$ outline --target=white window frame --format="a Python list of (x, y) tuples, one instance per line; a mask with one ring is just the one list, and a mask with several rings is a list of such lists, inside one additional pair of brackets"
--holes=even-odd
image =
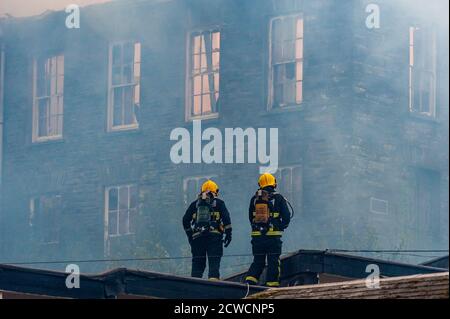
[[(118, 237), (131, 235), (135, 233), (130, 231), (130, 211), (135, 209), (137, 214), (137, 206), (133, 208), (130, 207), (131, 195), (130, 191), (131, 187), (135, 187), (138, 193), (138, 188), (137, 184), (127, 184), (123, 185), (119, 185), (111, 186), (105, 188), (105, 229), (107, 237)], [(111, 189), (117, 189), (118, 193), (118, 207), (120, 207), (120, 196), (119, 195), (122, 188), (128, 188), (128, 200), (127, 207), (128, 219), (127, 217), (128, 225), (128, 233), (120, 233), (119, 228), (120, 230), (120, 219), (119, 215), (120, 213), (120, 209), (110, 210), (109, 203), (109, 193)], [(117, 211), (117, 231), (114, 235), (109, 233), (109, 215), (110, 211)]]
[[(139, 120), (133, 110), (135, 118), (135, 123), (130, 124), (114, 125), (114, 108), (113, 101), (114, 89), (122, 87), (134, 87), (134, 91), (133, 98), (136, 93), (136, 87), (139, 95), (137, 107), (141, 108), (140, 107), (141, 103), (141, 85), (142, 69), (141, 71), (142, 63), (142, 44), (140, 41), (131, 40), (127, 41), (120, 41), (110, 42), (109, 46), (108, 57), (108, 84), (107, 127), (108, 132), (120, 131), (129, 130), (135, 130), (139, 128)], [(140, 62), (133, 61), (133, 69), (136, 64), (139, 64), (139, 74), (137, 77), (134, 73), (134, 68), (133, 70), (134, 80), (132, 83), (128, 83), (116, 85), (113, 85), (113, 69), (112, 71), (113, 63), (113, 50), (114, 46), (121, 45), (123, 50), (124, 44), (134, 43), (134, 50), (138, 44), (140, 53)], [(135, 101), (133, 101), (133, 105), (136, 105)]]
[[(38, 70), (37, 66), (38, 62), (37, 58), (33, 59), (33, 95), (32, 118), (32, 143), (40, 142), (44, 142), (54, 140), (58, 140), (63, 138), (64, 107), (64, 96), (65, 58), (63, 54), (60, 54), (52, 56), (46, 58), (47, 63), (53, 59), (57, 59), (62, 56), (63, 69), (62, 74), (63, 79), (63, 83), (62, 94), (57, 93), (53, 95), (51, 91), (49, 96), (37, 96), (37, 86), (38, 76), (37, 74)], [(49, 99), (51, 103), (52, 98), (62, 99), (60, 112), (55, 115), (48, 114), (47, 117), (55, 116), (61, 118), (56, 121), (60, 121), (61, 131), (56, 134), (51, 135), (39, 136), (39, 101), (43, 99)], [(59, 75), (58, 64), (58, 60), (56, 63), (56, 79)], [(49, 104), (49, 112), (51, 111), (51, 107)], [(58, 81), (55, 79), (56, 85)]]
[[(415, 32), (423, 28), (416, 26), (411, 26), (409, 29), (409, 97), (409, 111), (414, 114), (417, 114), (434, 118), (436, 117), (436, 108), (437, 78), (437, 50), (436, 33), (434, 29), (429, 29), (427, 33), (433, 38), (429, 39), (425, 39), (430, 41), (431, 48), (425, 53), (431, 52), (431, 56), (421, 57), (424, 59), (431, 59), (432, 69), (429, 70), (419, 69), (415, 71), (416, 58), (414, 49), (416, 44), (414, 40), (415, 38)], [(430, 73), (431, 88), (430, 90), (429, 105), (430, 109), (427, 113), (421, 110), (421, 104), (418, 110), (415, 105), (415, 95), (417, 94), (422, 95), (422, 91), (416, 92), (414, 90), (414, 78), (415, 74), (422, 75), (419, 73)], [(422, 98), (420, 98), (420, 102), (422, 102)], [(426, 45), (423, 42), (422, 45)]]
[[(282, 180), (282, 172), (285, 170), (290, 170), (291, 185), (290, 186), (290, 193), (292, 193), (293, 195), (294, 189), (294, 183), (293, 172), (295, 169), (299, 169), (300, 171), (301, 185), (300, 203), (304, 202), (303, 201), (303, 166), (300, 164), (294, 164), (292, 165), (280, 166), (277, 171), (275, 175), (277, 182), (278, 186)], [(294, 202), (294, 198), (288, 198), (288, 200)], [(300, 210), (302, 208), (298, 207), (294, 207), (294, 209)], [(285, 196), (287, 195), (285, 194), (281, 194)]]
[(201, 186), (200, 184), (200, 180), (204, 179), (208, 180), (210, 179), (214, 179), (218, 177), (218, 175), (210, 174), (212, 175), (204, 175), (188, 176), (183, 178), (183, 196), (184, 204), (188, 207), (190, 203), (194, 200), (196, 199), (192, 198), (188, 198), (187, 189), (188, 183), (191, 181), (195, 181), (197, 185), (198, 192), (200, 195), (200, 190)]
[(193, 103), (192, 99), (193, 95), (192, 92), (193, 88), (192, 71), (192, 48), (192, 40), (193, 36), (197, 33), (214, 32), (219, 32), (220, 34), (219, 64), (219, 68), (218, 72), (219, 78), (219, 86), (218, 90), (219, 98), (218, 100), (220, 101), (221, 95), (220, 85), (222, 53), (222, 29), (218, 26), (212, 26), (207, 28), (192, 30), (187, 33), (186, 40), (186, 63), (185, 96), (185, 121), (188, 122), (195, 120), (204, 120), (215, 119), (219, 117), (219, 110), (217, 104), (215, 106), (215, 111), (213, 108), (211, 113), (195, 115), (193, 115)]
[[(385, 216), (389, 215), (389, 201), (387, 200), (371, 197), (370, 200), (370, 212), (374, 214), (382, 215), (386, 215)], [(382, 203), (386, 206), (386, 210), (385, 212), (374, 209), (374, 202), (378, 202)]]
[[(283, 15), (277, 16), (270, 19), (269, 24), (269, 51), (268, 68), (269, 72), (268, 81), (268, 98), (267, 111), (276, 111), (294, 109), (300, 108), (304, 102), (304, 52), (305, 54), (304, 45), (305, 34), (304, 30), (305, 26), (305, 21), (303, 13), (294, 13), (296, 14)], [(278, 107), (274, 107), (274, 100), (275, 96), (274, 89), (274, 64), (272, 63), (273, 57), (273, 29), (274, 21), (281, 19), (286, 19), (289, 18), (299, 18), (303, 20), (303, 33), (301, 38), (302, 40), (302, 58), (296, 58), (291, 63), (300, 63), (301, 65), (302, 75), (301, 79), (302, 91), (301, 89), (302, 95), (300, 103), (289, 104), (284, 106)], [(282, 64), (288, 64), (286, 62)]]

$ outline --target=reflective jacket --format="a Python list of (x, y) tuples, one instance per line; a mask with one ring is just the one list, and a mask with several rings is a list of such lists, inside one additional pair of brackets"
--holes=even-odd
[[(282, 236), (283, 232), (288, 226), (290, 222), (290, 212), (286, 201), (284, 197), (280, 194), (276, 193), (274, 187), (267, 187), (262, 189), (268, 191), (271, 195), (271, 203), (273, 204), (268, 207), (273, 207), (269, 213), (269, 223), (267, 232), (265, 234), (267, 236)], [(255, 206), (255, 202), (256, 196), (253, 196), (250, 202), (249, 211), (249, 220), (252, 227), (252, 237), (255, 237), (264, 235), (261, 231), (254, 227)]]
[[(220, 198), (215, 198), (212, 205), (211, 219), (209, 233), (213, 234), (222, 235), (224, 231), (231, 229), (231, 222), (230, 215), (228, 211), (224, 202)], [(191, 203), (186, 212), (183, 218), (183, 227), (186, 232), (192, 231), (193, 233), (192, 238), (198, 238), (201, 234), (200, 230), (195, 229), (194, 224), (198, 207), (197, 202), (199, 200), (195, 200), (195, 201)]]

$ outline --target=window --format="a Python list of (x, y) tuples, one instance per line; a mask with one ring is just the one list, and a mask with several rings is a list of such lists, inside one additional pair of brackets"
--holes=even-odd
[(277, 191), (279, 192), (288, 199), (296, 211), (300, 211), (302, 206), (302, 173), (300, 165), (295, 165), (293, 166), (288, 166), (279, 168), (275, 176), (277, 180)]
[(195, 200), (200, 193), (202, 184), (208, 180), (211, 179), (215, 178), (217, 176), (202, 176), (198, 177), (188, 177), (183, 180), (183, 185), (184, 203), (187, 209), (191, 202)]
[(59, 239), (60, 225), (60, 214), (62, 207), (61, 195), (46, 195), (37, 197), (31, 199), (30, 204), (30, 225), (33, 229), (35, 238), (39, 243), (47, 244), (58, 243)]
[(115, 43), (110, 46), (109, 92), (108, 103), (108, 131), (130, 129), (134, 129), (138, 128), (138, 120), (137, 115), (140, 104), (141, 49), (141, 44), (138, 42), (126, 42), (124, 43)]
[(211, 117), (217, 116), (219, 100), (220, 55), (220, 32), (216, 30), (211, 31), (195, 32), (190, 35), (189, 52), (189, 69), (187, 115), (187, 119)]
[(292, 106), (296, 106), (302, 103), (303, 99), (303, 45), (304, 23), (301, 15), (278, 17), (271, 20), (270, 35), (270, 73), (269, 96), (269, 108), (276, 109)]
[(436, 33), (429, 29), (424, 29), (417, 27), (410, 27), (409, 34), (409, 108), (411, 112), (429, 116), (435, 117), (436, 112)]
[(33, 102), (33, 131), (32, 138), (33, 142), (44, 141), (54, 139), (62, 138), (63, 130), (63, 101), (64, 79), (64, 55), (59, 55), (48, 58), (39, 58), (34, 61), (34, 70), (33, 75), (34, 81), (33, 89), (34, 93)]
[(106, 212), (105, 216), (106, 228), (108, 237), (127, 235), (135, 233), (135, 222), (137, 211), (138, 194), (136, 185), (125, 185), (123, 186), (117, 186), (106, 188)]

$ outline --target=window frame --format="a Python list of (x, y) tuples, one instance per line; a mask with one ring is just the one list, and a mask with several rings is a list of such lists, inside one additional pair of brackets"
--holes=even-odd
[(182, 188), (183, 186), (183, 201), (186, 207), (187, 208), (191, 202), (195, 200), (194, 198), (190, 199), (188, 197), (187, 191), (189, 181), (194, 180), (196, 181), (198, 192), (199, 195), (200, 193), (200, 189), (201, 185), (200, 184), (200, 180), (204, 179), (208, 180), (210, 179), (214, 179), (218, 178), (218, 174), (206, 174), (208, 175), (203, 175), (185, 176), (182, 181), (183, 183)]
[[(409, 51), (408, 55), (409, 57), (408, 62), (408, 108), (410, 113), (413, 114), (430, 118), (437, 118), (437, 37), (436, 30), (432, 27), (423, 27), (419, 25), (413, 25), (409, 27), (408, 42)], [(431, 56), (420, 57), (427, 60), (431, 59), (432, 68), (431, 70), (421, 66), (416, 67), (416, 61), (417, 61), (415, 48), (416, 46), (416, 31), (421, 31), (425, 32), (422, 46), (426, 47), (426, 44), (430, 41), (431, 48), (423, 54), (431, 53)], [(422, 86), (419, 92), (415, 92), (415, 74), (419, 76), (419, 80), (423, 81), (422, 77), (426, 74), (430, 74), (430, 88), (429, 105), (430, 111), (426, 112), (422, 111), (423, 106), (422, 93)], [(420, 104), (418, 109), (415, 104), (416, 94), (421, 95), (419, 96)], [(432, 38), (428, 38), (427, 36), (431, 36)]]
[[(269, 28), (268, 57), (268, 92), (267, 107), (267, 111), (277, 112), (285, 110), (290, 110), (297, 109), (301, 108), (304, 103), (304, 59), (305, 52), (304, 48), (305, 32), (305, 17), (303, 12), (299, 12), (295, 13), (275, 16), (269, 20)], [(274, 107), (275, 94), (274, 85), (274, 68), (275, 64), (273, 64), (273, 31), (274, 21), (279, 20), (287, 19), (290, 18), (294, 18), (301, 19), (303, 24), (302, 31), (302, 37), (297, 39), (297, 34), (295, 40), (302, 39), (302, 56), (300, 59), (296, 58), (294, 59), (296, 60), (289, 63), (301, 63), (302, 75), (301, 80), (295, 82), (301, 82), (302, 90), (302, 97), (300, 103), (287, 104), (287, 105), (279, 107)], [(289, 62), (279, 63), (280, 64), (287, 64)]]
[[(369, 200), (369, 209), (370, 213), (378, 215), (387, 216), (389, 216), (389, 201), (390, 200), (371, 196)], [(376, 210), (374, 207), (375, 202), (382, 203), (385, 205), (385, 211)]]
[[(105, 191), (104, 195), (105, 199), (105, 209), (104, 213), (105, 231), (105, 238), (107, 239), (127, 236), (135, 234), (135, 231), (131, 232), (130, 228), (131, 210), (135, 210), (135, 214), (137, 214), (138, 206), (138, 202), (136, 203), (136, 207), (131, 207), (131, 193), (130, 191), (132, 187), (136, 187), (136, 194), (138, 197), (139, 191), (138, 185), (134, 183), (129, 184), (113, 185), (105, 187)], [(123, 187), (128, 189), (127, 199), (128, 197), (127, 209), (128, 233), (120, 233), (120, 208), (118, 209), (111, 210), (109, 206), (109, 193), (111, 189), (117, 189), (118, 198), (117, 203), (118, 207), (120, 207), (119, 197), (120, 191)], [(109, 217), (110, 211), (116, 211), (117, 217), (117, 232), (114, 234), (110, 234), (109, 229)]]
[[(190, 122), (196, 120), (203, 120), (216, 119), (219, 117), (220, 111), (216, 101), (215, 104), (215, 109), (211, 106), (213, 112), (204, 114), (194, 115), (192, 111), (193, 109), (193, 96), (192, 92), (193, 88), (192, 64), (193, 48), (192, 43), (194, 35), (198, 33), (198, 34), (220, 32), (219, 53), (219, 67), (218, 71), (219, 81), (219, 86), (217, 90), (219, 97), (220, 102), (221, 93), (220, 89), (221, 83), (220, 79), (221, 75), (222, 47), (222, 28), (218, 25), (214, 25), (209, 27), (194, 29), (189, 31), (186, 35), (186, 67), (185, 90), (185, 122)], [(211, 51), (211, 59), (212, 55), (213, 51)], [(205, 73), (211, 73), (210, 71)]]
[(291, 188), (290, 192), (289, 190), (289, 195), (293, 194), (294, 192), (294, 182), (293, 175), (295, 169), (298, 169), (300, 174), (300, 207), (295, 207), (296, 201), (294, 201), (294, 199), (289, 197), (283, 191), (282, 195), (286, 196), (286, 197), (291, 203), (296, 211), (300, 211), (302, 210), (303, 202), (303, 165), (301, 164), (292, 164), (290, 165), (280, 166), (275, 174), (275, 176), (277, 180), (277, 189), (279, 189), (281, 184), (282, 178), (281, 179), (283, 170), (290, 170)]
[[(134, 108), (133, 111), (136, 122), (135, 123), (129, 124), (114, 125), (114, 108), (113, 101), (114, 89), (121, 88), (132, 87), (134, 90), (137, 85), (139, 85), (139, 102), (138, 107), (141, 108), (141, 99), (142, 59), (142, 42), (138, 40), (132, 39), (131, 40), (115, 41), (110, 42), (108, 48), (108, 81), (107, 114), (107, 132), (114, 132), (131, 130), (135, 130), (139, 129), (139, 120), (136, 115)], [(136, 82), (123, 84), (123, 83), (116, 85), (113, 84), (113, 50), (114, 46), (120, 45), (123, 51), (123, 46), (132, 42), (134, 49), (137, 43), (139, 44), (140, 52), (140, 61), (138, 62), (134, 61), (134, 56), (133, 59), (133, 66), (139, 63), (139, 80)], [(133, 70), (134, 81), (136, 77)], [(123, 65), (123, 55), (122, 57), (122, 67)], [(133, 108), (135, 104), (133, 100)], [(136, 54), (134, 51), (134, 55)]]
[[(37, 57), (33, 58), (33, 81), (32, 90), (33, 94), (32, 111), (32, 142), (35, 143), (45, 142), (63, 139), (64, 125), (64, 114), (65, 70), (65, 55), (62, 53), (59, 54), (51, 55), (44, 57)], [(38, 96), (38, 63), (41, 58), (46, 63), (48, 63), (54, 58), (59, 59), (57, 58), (62, 57), (63, 68), (62, 75), (63, 79), (63, 83), (62, 94), (58, 94), (58, 91), (54, 96), (50, 91), (50, 95), (44, 96)], [(51, 108), (51, 101), (52, 97), (56, 97), (57, 99), (61, 98), (62, 100), (60, 113), (52, 116), (60, 117), (61, 132), (51, 135), (39, 136), (39, 101), (46, 99), (50, 100), (49, 101), (49, 108)], [(56, 60), (56, 84), (58, 81), (59, 72), (58, 65), (58, 60)], [(52, 76), (50, 69), (50, 77)], [(49, 115), (46, 117), (50, 117), (53, 115)]]

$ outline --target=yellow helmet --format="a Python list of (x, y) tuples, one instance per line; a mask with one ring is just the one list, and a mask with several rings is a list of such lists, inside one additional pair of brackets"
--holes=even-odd
[(218, 194), (219, 190), (218, 186), (215, 182), (211, 180), (207, 180), (202, 186), (201, 188), (201, 192), (203, 193), (209, 191), (213, 193)]
[(260, 188), (263, 188), (269, 186), (276, 187), (277, 185), (276, 179), (272, 174), (268, 173), (265, 173), (261, 175), (258, 182)]

